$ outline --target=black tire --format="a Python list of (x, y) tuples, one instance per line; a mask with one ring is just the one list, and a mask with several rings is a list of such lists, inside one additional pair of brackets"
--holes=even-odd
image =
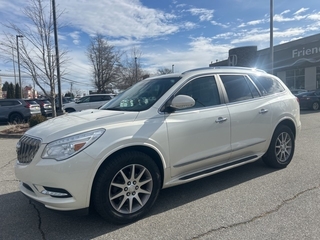
[(69, 108), (68, 108), (64, 110), (68, 113), (76, 112), (75, 111), (75, 109)]
[(123, 224), (132, 222), (137, 220), (147, 213), (153, 205), (157, 198), (161, 187), (161, 180), (159, 169), (151, 157), (141, 152), (133, 151), (122, 153), (114, 157), (104, 165), (103, 164), (95, 179), (92, 191), (92, 197), (93, 205), (98, 214), (108, 221), (117, 224)]
[(311, 106), (312, 110), (316, 111), (319, 110), (319, 102), (315, 101), (317, 102), (313, 102), (312, 104), (312, 108)]
[(18, 113), (12, 113), (9, 117), (9, 122), (12, 123), (20, 123), (24, 122), (24, 119), (22, 115)]
[(295, 139), (293, 134), (290, 128), (286, 126), (282, 125), (281, 125), (276, 128), (276, 129), (274, 133), (268, 150), (264, 156), (262, 158), (265, 164), (271, 167), (280, 169), (283, 168), (287, 167), (288, 165), (291, 161), (294, 154), (295, 146)]

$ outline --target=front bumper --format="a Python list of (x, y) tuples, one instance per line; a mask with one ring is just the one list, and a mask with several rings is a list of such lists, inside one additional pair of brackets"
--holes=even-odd
[(62, 211), (70, 211), (88, 208), (90, 203), (90, 196), (93, 179), (92, 179), (94, 167), (94, 160), (83, 151), (69, 159), (62, 161), (58, 161), (51, 159), (41, 159), (40, 156), (44, 146), (42, 146), (30, 164), (21, 164), (17, 162), (15, 166), (15, 175), (20, 181), (19, 185), (21, 192), (30, 198), (45, 205), (47, 208)]

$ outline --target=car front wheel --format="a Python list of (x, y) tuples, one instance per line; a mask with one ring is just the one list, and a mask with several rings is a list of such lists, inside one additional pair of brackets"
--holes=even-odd
[(93, 204), (97, 212), (106, 220), (118, 224), (123, 224), (135, 221), (148, 212), (154, 203), (159, 193), (160, 187), (160, 173), (157, 166), (151, 157), (141, 152), (133, 151), (119, 154), (111, 159), (106, 164), (102, 165), (96, 177), (93, 188)]
[(312, 106), (312, 110), (316, 110), (314, 111), (319, 110), (319, 102), (313, 102)]
[(285, 168), (291, 161), (294, 153), (295, 145), (295, 139), (291, 129), (288, 127), (283, 125), (279, 125), (276, 129), (274, 133), (268, 150), (264, 156), (263, 155), (262, 159), (266, 165), (276, 168)]

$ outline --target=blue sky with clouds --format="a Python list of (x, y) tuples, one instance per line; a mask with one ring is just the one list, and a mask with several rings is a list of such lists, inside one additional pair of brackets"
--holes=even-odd
[[(270, 0), (163, 0), (159, 1), (149, 0), (56, 0), (57, 8), (64, 12), (59, 20), (60, 24), (68, 26), (59, 30), (59, 48), (67, 51), (70, 58), (67, 71), (67, 78), (75, 81), (73, 88), (80, 90), (92, 89), (91, 84), (91, 69), (85, 53), (89, 38), (96, 33), (100, 33), (108, 39), (110, 44), (122, 50), (129, 50), (135, 46), (142, 52), (140, 62), (145, 70), (154, 73), (160, 68), (171, 68), (173, 64), (176, 72), (194, 68), (208, 66), (213, 61), (227, 59), (228, 49), (241, 46), (256, 45), (260, 49), (269, 47), (270, 5)], [(274, 0), (274, 44), (276, 45), (315, 34), (320, 33), (320, 9), (319, 0), (298, 1), (286, 0)], [(0, 22), (11, 21), (19, 25), (23, 23), (24, 18), (20, 10), (29, 2), (26, 0), (0, 0)], [(14, 72), (12, 63), (6, 63), (0, 59), (0, 75), (7, 75)], [(70, 87), (70, 83), (63, 81), (62, 88), (65, 93)], [(13, 77), (2, 76), (2, 81), (14, 81)], [(0, 38), (7, 29), (0, 25)], [(49, 5), (51, 1), (47, 0), (43, 2)], [(28, 85), (28, 77), (23, 79)]]

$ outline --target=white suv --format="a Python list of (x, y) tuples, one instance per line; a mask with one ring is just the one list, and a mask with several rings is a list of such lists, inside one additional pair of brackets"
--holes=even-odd
[(91, 95), (85, 96), (79, 99), (74, 102), (70, 102), (63, 105), (65, 111), (69, 113), (77, 111), (81, 111), (87, 109), (96, 109), (100, 107), (112, 99), (115, 95), (116, 94), (95, 94)]
[(47, 121), (32, 128), (21, 138), (17, 145), (17, 162), (15, 168), (16, 177), (20, 180), (20, 189), (27, 196), (44, 204), (47, 208), (64, 211), (75, 210), (83, 210), (87, 212), (89, 205), (93, 206), (102, 217), (114, 223), (126, 223), (136, 220), (149, 211), (156, 199), (160, 189), (182, 184), (261, 159), (271, 167), (284, 168), (289, 164), (293, 156), (295, 147), (295, 139), (301, 127), (299, 105), (296, 98), (281, 80), (260, 70), (229, 67), (218, 67), (191, 70), (183, 73), (158, 76), (141, 81), (109, 102), (100, 109), (67, 114)]

